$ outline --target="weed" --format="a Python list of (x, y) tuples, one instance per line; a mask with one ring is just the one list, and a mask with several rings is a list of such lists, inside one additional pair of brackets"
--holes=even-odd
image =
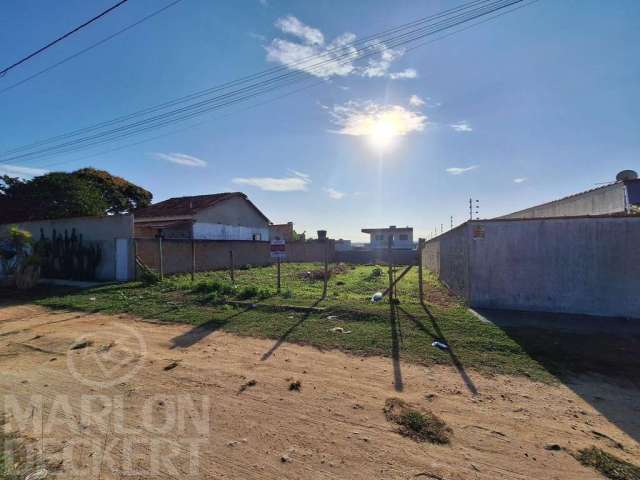
[(427, 441), (438, 444), (446, 444), (450, 443), (451, 430), (444, 421), (431, 412), (421, 411), (411, 408), (403, 400), (396, 398), (389, 398), (385, 403), (384, 412), (387, 420), (392, 421), (400, 426), (399, 432), (403, 435), (407, 436), (417, 441)]
[(301, 384), (300, 380), (296, 380), (295, 382), (290, 383), (289, 388), (290, 391), (300, 391), (301, 389)]
[(593, 468), (611, 480), (640, 480), (640, 468), (594, 446), (592, 447), (583, 449), (577, 452), (576, 458), (581, 464)]

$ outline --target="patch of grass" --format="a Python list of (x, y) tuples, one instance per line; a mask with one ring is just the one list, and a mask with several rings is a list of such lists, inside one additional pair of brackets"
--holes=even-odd
[(596, 447), (591, 447), (580, 450), (577, 454), (576, 457), (579, 462), (584, 465), (593, 468), (603, 475), (612, 480), (640, 480), (640, 467), (634, 465), (604, 451)]
[[(598, 365), (598, 356), (609, 350), (610, 338), (602, 335), (576, 338), (568, 335), (559, 345), (555, 341), (537, 341), (544, 334), (539, 330), (524, 332), (522, 338), (511, 336), (504, 330), (494, 325), (481, 322), (429, 272), (425, 272), (425, 290), (430, 316), (419, 303), (417, 268), (413, 268), (398, 284), (399, 301), (396, 323), (402, 342), (394, 348), (394, 335), (391, 328), (389, 302), (383, 301), (375, 304), (370, 301), (371, 295), (386, 288), (388, 282), (385, 266), (365, 265), (349, 266), (334, 270), (328, 285), (328, 298), (317, 303), (322, 295), (323, 282), (306, 279), (299, 273), (323, 269), (321, 264), (282, 263), (282, 295), (276, 295), (276, 266), (237, 269), (235, 273), (235, 285), (231, 285), (228, 272), (220, 271), (197, 273), (193, 282), (188, 274), (171, 276), (156, 284), (146, 285), (141, 282), (110, 285), (76, 292), (62, 293), (54, 291), (44, 298), (41, 291), (37, 303), (44, 306), (107, 313), (127, 313), (144, 318), (200, 325), (206, 322), (214, 322), (223, 330), (237, 334), (276, 339), (366, 355), (377, 354), (391, 356), (395, 348), (402, 359), (424, 364), (453, 364), (482, 372), (524, 375), (539, 381), (554, 381), (554, 376), (549, 371), (556, 373), (574, 367), (583, 367), (585, 357), (593, 365)], [(304, 317), (298, 312), (236, 307), (224, 303), (235, 298), (275, 306), (293, 305), (325, 307), (325, 312), (314, 312)], [(430, 345), (436, 339), (445, 340), (451, 349), (444, 352)], [(330, 331), (338, 324), (328, 316), (339, 319), (339, 326), (353, 333), (343, 335)], [(584, 352), (583, 345), (589, 345), (589, 355)], [(640, 365), (628, 359), (630, 366)]]
[(389, 398), (385, 403), (384, 411), (386, 419), (400, 425), (399, 433), (420, 442), (425, 441), (437, 444), (449, 444), (452, 431), (444, 421), (431, 412), (417, 410), (410, 407), (407, 403), (400, 399), (396, 398)]

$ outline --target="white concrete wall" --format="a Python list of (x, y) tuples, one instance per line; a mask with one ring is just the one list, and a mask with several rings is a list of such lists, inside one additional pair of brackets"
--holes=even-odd
[(499, 217), (497, 218), (533, 218), (579, 216), (590, 215), (604, 215), (625, 212), (626, 204), (625, 196), (626, 192), (624, 183), (619, 182), (565, 198), (536, 206), (523, 210)]
[(251, 227), (212, 223), (197, 222), (193, 226), (193, 234), (195, 239), (208, 240), (253, 240), (253, 236), (258, 233), (262, 241), (269, 241), (269, 228)]
[(133, 278), (135, 260), (132, 253), (133, 221), (133, 215), (113, 215), (102, 217), (81, 217), (16, 223), (0, 225), (0, 237), (6, 236), (10, 227), (15, 224), (21, 229), (31, 232), (33, 239), (37, 241), (40, 237), (42, 229), (46, 238), (52, 239), (52, 232), (54, 228), (58, 234), (64, 235), (65, 230), (70, 234), (74, 227), (78, 235), (82, 234), (83, 241), (99, 243), (102, 249), (102, 260), (96, 271), (97, 279), (107, 281), (116, 280), (116, 238), (124, 238), (129, 239), (130, 246), (129, 250), (130, 262), (130, 278)]
[[(402, 229), (398, 229), (394, 234), (393, 249), (413, 249), (413, 235), (412, 231), (403, 231)], [(388, 239), (391, 233), (387, 231), (379, 231), (370, 234), (370, 248), (388, 248)], [(400, 234), (409, 236), (407, 240), (400, 240), (399, 238)], [(379, 235), (384, 235), (380, 241), (375, 238)]]

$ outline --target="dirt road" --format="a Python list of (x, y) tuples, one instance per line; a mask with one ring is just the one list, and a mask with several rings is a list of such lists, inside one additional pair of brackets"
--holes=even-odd
[[(601, 479), (596, 472), (581, 466), (568, 452), (593, 444), (629, 461), (639, 462), (640, 445), (566, 386), (551, 386), (509, 376), (488, 377), (467, 371), (479, 394), (473, 395), (456, 368), (443, 366), (427, 367), (402, 363), (394, 366), (390, 358), (354, 356), (268, 340), (238, 337), (221, 332), (180, 325), (157, 325), (127, 317), (47, 310), (31, 305), (0, 308), (0, 388), (4, 401), (5, 422), (22, 436), (43, 447), (49, 465), (58, 465), (63, 478), (215, 478), (238, 479), (302, 478), (397, 479)], [(452, 443), (446, 447), (417, 442), (399, 435), (383, 414), (385, 399), (395, 396), (438, 414), (453, 430)], [(579, 379), (575, 384), (601, 402), (616, 405), (617, 419), (640, 417), (640, 391), (592, 379)], [(289, 389), (294, 381), (300, 381), (300, 391)], [(402, 376), (402, 387), (393, 379)]]

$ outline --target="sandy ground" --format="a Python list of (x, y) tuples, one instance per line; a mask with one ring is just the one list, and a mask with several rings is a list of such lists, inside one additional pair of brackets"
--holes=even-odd
[[(157, 325), (128, 317), (45, 310), (30, 304), (0, 308), (0, 384), (7, 425), (40, 446), (44, 437), (45, 456), (50, 465), (59, 465), (62, 478), (207, 478), (246, 479), (270, 478), (429, 479), (601, 479), (597, 473), (582, 466), (567, 452), (594, 445), (638, 464), (640, 445), (569, 388), (535, 383), (523, 377), (487, 376), (468, 372), (479, 393), (472, 395), (456, 369), (444, 366), (429, 367), (400, 363), (403, 391), (396, 390), (392, 360), (381, 357), (364, 358), (269, 340), (247, 338), (180, 325)], [(452, 443), (446, 447), (419, 443), (399, 435), (382, 413), (385, 399), (396, 396), (438, 414), (453, 430)], [(601, 401), (615, 403), (617, 419), (640, 417), (640, 391), (606, 383), (601, 379), (578, 379), (575, 384)], [(68, 350), (77, 339), (92, 341), (88, 347)], [(290, 382), (301, 381), (301, 391), (289, 391)], [(562, 450), (546, 450), (547, 444), (558, 444)], [(240, 388), (252, 379), (256, 385)]]

